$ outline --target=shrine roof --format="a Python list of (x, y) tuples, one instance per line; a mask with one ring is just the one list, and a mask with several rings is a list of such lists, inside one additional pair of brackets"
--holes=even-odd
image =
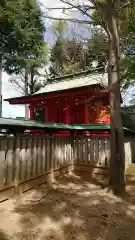
[(37, 92), (32, 95), (25, 96), (12, 98), (6, 99), (4, 99), (4, 101), (8, 101), (13, 104), (23, 104), (27, 102), (33, 98), (39, 96), (47, 96), (50, 94), (67, 91), (76, 89), (83, 88), (91, 86), (95, 86), (97, 85), (104, 88), (104, 87), (108, 85), (108, 78), (107, 73), (93, 73), (93, 71), (87, 70), (88, 71), (83, 71), (78, 73), (65, 75), (66, 76), (57, 77), (54, 79), (48, 79), (48, 82), (52, 81), (52, 80), (56, 82), (45, 84), (47, 85), (43, 87)]
[(97, 85), (98, 84), (102, 86), (107, 86), (108, 82), (108, 80), (107, 73), (101, 74), (96, 74), (98, 73), (92, 74), (88, 73), (90, 74), (88, 74), (84, 76), (77, 75), (73, 77), (73, 75), (68, 75), (66, 79), (67, 80), (59, 80), (59, 78), (55, 78), (55, 80), (56, 82), (49, 84), (48, 84), (44, 87), (43, 87), (37, 92), (32, 95), (35, 95), (47, 93), (50, 93), (60, 91), (64, 91), (66, 90), (78, 88), (85, 87), (93, 85)]

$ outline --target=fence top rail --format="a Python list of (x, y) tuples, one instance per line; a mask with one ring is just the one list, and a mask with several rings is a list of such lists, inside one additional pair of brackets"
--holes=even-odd
[(66, 139), (64, 138), (71, 139), (75, 139), (73, 140), (79, 139), (77, 140), (81, 139), (79, 140), (84, 139), (92, 139), (90, 140), (95, 139), (110, 139), (110, 136), (70, 136), (72, 135), (68, 136), (31, 136), (20, 135), (16, 136), (0, 136), (0, 140), (9, 140), (24, 139)]
[[(70, 136), (72, 135), (68, 136), (29, 136), (23, 135), (20, 135), (16, 136), (0, 136), (0, 140), (12, 140), (21, 139), (19, 140), (24, 139), (63, 139), (67, 138), (68, 139), (81, 140), (85, 139), (84, 140), (86, 139), (93, 140), (97, 139), (100, 140), (108, 139), (109, 141), (110, 137), (111, 136)], [(125, 136), (125, 138), (124, 139), (128, 141), (129, 139), (131, 140), (135, 140), (135, 137), (133, 136)]]

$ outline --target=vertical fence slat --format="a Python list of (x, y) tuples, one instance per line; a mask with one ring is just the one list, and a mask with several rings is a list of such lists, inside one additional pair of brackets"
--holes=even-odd
[(35, 154), (35, 164), (36, 162), (35, 166), (36, 164), (35, 172), (35, 176), (38, 176), (38, 137), (36, 137), (36, 144), (35, 151), (36, 149)]
[(31, 163), (30, 176), (33, 177), (33, 157), (34, 153), (33, 150), (34, 146), (33, 141), (34, 143), (33, 138), (32, 136), (31, 141)]
[(65, 141), (64, 137), (59, 137), (59, 147), (58, 145), (59, 153), (59, 159), (57, 163), (57, 168), (59, 168), (59, 163), (61, 162), (64, 167), (65, 165), (65, 161), (64, 148), (64, 139)]
[(45, 152), (46, 154), (46, 149), (44, 148), (46, 148), (45, 144), (45, 140), (47, 139), (43, 138), (42, 141), (42, 152), (43, 150), (42, 159), (42, 163), (43, 167), (42, 165), (43, 170), (43, 174), (46, 170), (45, 167), (46, 157)]
[(14, 183), (15, 187), (18, 187), (20, 179), (19, 180), (20, 165), (20, 139), (18, 136), (15, 141), (15, 145), (14, 148), (15, 146), (14, 153), (14, 169), (15, 167), (14, 172)]
[(8, 146), (6, 157), (7, 166), (7, 170), (6, 183), (11, 184), (11, 186), (13, 182), (12, 181), (13, 167), (13, 144), (14, 138), (10, 139), (8, 139), (8, 141), (7, 148)]
[(50, 152), (49, 154), (50, 148), (50, 140), (51, 139), (47, 138), (47, 150), (46, 148), (47, 152), (47, 171), (49, 171), (51, 167), (50, 164)]
[(82, 164), (84, 164), (84, 137), (82, 136), (80, 144), (81, 144), (80, 148), (81, 154), (80, 153), (81, 159)]
[(69, 139), (67, 136), (68, 149), (67, 150), (69, 154), (69, 163), (67, 164), (72, 164), (71, 157), (72, 159), (72, 149), (71, 151), (72, 143), (72, 138), (71, 135)]
[(47, 138), (44, 139), (45, 153), (45, 172), (47, 172)]
[(25, 179), (29, 180), (28, 179), (28, 163), (29, 159), (28, 152), (29, 154), (28, 143), (28, 138), (25, 138)]
[(46, 137), (46, 170), (47, 172), (49, 168), (48, 163), (48, 139)]
[(79, 155), (79, 140), (76, 136), (76, 149), (77, 147), (76, 151), (77, 159), (77, 164), (81, 163), (80, 162)]
[(68, 163), (68, 161), (67, 157), (68, 157), (66, 152), (67, 150), (67, 137), (65, 136), (63, 140), (64, 140), (63, 143), (64, 147), (63, 145), (64, 153), (65, 167)]
[(35, 177), (36, 175), (36, 167), (37, 155), (37, 151), (36, 138), (34, 138), (33, 141), (33, 166), (32, 173), (32, 177)]
[(50, 137), (49, 140), (49, 160), (50, 166), (49, 164), (51, 171), (53, 168), (53, 164), (52, 159), (53, 161), (52, 156), (53, 156), (52, 151), (52, 137)]
[(54, 137), (54, 154), (53, 158), (54, 162), (54, 169), (58, 168), (57, 167), (57, 146), (58, 138)]
[[(67, 145), (66, 152), (67, 164), (70, 165), (71, 161), (71, 137), (67, 138), (69, 137), (66, 137)], [(70, 142), (69, 143), (69, 141), (70, 141)]]
[(77, 163), (76, 150), (76, 140), (77, 139), (73, 138), (73, 164), (76, 164)]
[(37, 147), (37, 156), (38, 154), (37, 159), (37, 169), (38, 167), (37, 171), (37, 175), (40, 175), (41, 173), (41, 160), (42, 162), (41, 153), (41, 138), (38, 138)]
[(94, 144), (95, 146), (94, 147), (95, 157), (94, 161), (94, 165), (98, 165), (99, 159), (99, 138), (95, 138), (95, 143)]
[(46, 166), (48, 172), (49, 170), (49, 145), (48, 147), (49, 143), (48, 138), (46, 140)]
[(84, 161), (87, 166), (88, 162), (88, 138), (85, 138), (85, 155), (84, 153), (85, 160)]
[(22, 171), (21, 173), (22, 167), (22, 138), (20, 138), (20, 155), (19, 168), (19, 180), (21, 183), (22, 179)]
[(76, 136), (75, 139), (75, 160), (76, 158), (75, 163), (78, 164), (79, 163), (78, 158), (78, 140)]
[(26, 164), (26, 139), (24, 138), (22, 138), (22, 148), (21, 152), (22, 156), (21, 161), (21, 177), (22, 181), (25, 180), (25, 176)]
[(58, 168), (60, 159), (60, 154), (62, 158), (63, 156), (61, 154), (61, 138), (59, 137), (57, 138), (56, 139), (56, 150), (55, 154), (56, 164), (56, 170)]
[(0, 142), (0, 189), (3, 189), (4, 188), (5, 176), (5, 150), (6, 140), (5, 139), (1, 139)]
[(104, 139), (101, 139), (100, 142), (100, 152), (99, 159), (100, 157), (99, 162), (99, 163), (101, 166), (105, 163), (103, 163), (104, 160), (103, 159), (105, 158), (105, 154), (104, 143)]
[(59, 154), (59, 161), (57, 161), (57, 169), (59, 166), (59, 162), (60, 160), (63, 164), (64, 167), (65, 165), (65, 159), (64, 155), (63, 142), (63, 138), (61, 137), (59, 137), (58, 151), (59, 152), (58, 156)]
[(95, 151), (94, 146), (94, 139), (91, 138), (89, 143), (90, 151), (90, 164), (93, 165), (94, 165), (95, 156), (94, 153), (94, 149)]
[(71, 145), (71, 161), (72, 165), (75, 164), (75, 141), (73, 137), (71, 137), (72, 144)]
[(64, 157), (65, 167), (67, 164), (66, 152), (67, 146), (66, 135), (63, 139), (63, 145)]
[(44, 173), (44, 169), (43, 160), (44, 155), (43, 148), (43, 136), (41, 139), (41, 159), (40, 172), (42, 175)]
[(27, 145), (27, 154), (26, 152), (27, 158), (27, 162), (26, 166), (27, 170), (27, 179), (28, 181), (31, 177), (31, 172), (32, 158), (32, 140), (33, 139), (29, 138), (28, 138), (27, 142), (28, 140)]

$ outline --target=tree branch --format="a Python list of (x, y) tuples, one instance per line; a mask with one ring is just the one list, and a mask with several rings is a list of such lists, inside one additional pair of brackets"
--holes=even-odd
[(95, 7), (91, 6), (87, 6), (87, 9), (85, 10), (81, 9), (84, 8), (85, 4), (84, 6), (79, 5), (75, 5), (70, 2), (69, 2), (65, 0), (59, 0), (62, 2), (71, 6), (72, 7), (76, 8), (78, 10), (82, 13), (89, 17), (90, 19), (91, 17), (91, 15), (86, 12), (91, 9), (95, 9)]
[[(46, 7), (44, 6), (45, 9), (50, 10), (68, 10), (75, 9), (82, 6), (78, 5), (75, 6), (74, 5), (71, 7), (53, 7), (55, 8)], [(85, 5), (81, 7), (84, 8), (85, 10), (85, 8), (89, 10), (89, 9), (93, 9), (93, 7), (89, 7), (88, 5)], [(42, 5), (43, 5), (43, 4), (42, 3)]]
[(129, 0), (129, 1), (122, 5), (118, 10), (119, 11), (124, 8), (129, 7), (127, 6), (131, 5), (131, 1)]
[(9, 82), (15, 86), (13, 87), (17, 87), (15, 88), (20, 89), (24, 94), (24, 88), (20, 85), (22, 84), (18, 84), (20, 83), (15, 79), (9, 79)]
[(64, 21), (66, 21), (78, 23), (83, 24), (90, 24), (88, 25), (93, 24), (95, 23), (92, 21), (82, 20), (71, 18), (59, 18), (50, 16), (46, 16), (46, 15), (42, 17), (50, 19), (55, 20), (61, 21), (59, 20)]

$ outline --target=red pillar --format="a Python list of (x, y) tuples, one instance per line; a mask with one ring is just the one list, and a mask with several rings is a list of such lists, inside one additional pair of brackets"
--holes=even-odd
[(89, 118), (88, 109), (88, 103), (86, 97), (85, 99), (85, 124), (88, 124), (89, 123), (89, 119), (87, 118)]
[(35, 116), (35, 112), (34, 105), (31, 104), (29, 107), (30, 111), (30, 120), (34, 120)]
[(66, 124), (70, 124), (70, 106), (69, 103), (66, 107)]

